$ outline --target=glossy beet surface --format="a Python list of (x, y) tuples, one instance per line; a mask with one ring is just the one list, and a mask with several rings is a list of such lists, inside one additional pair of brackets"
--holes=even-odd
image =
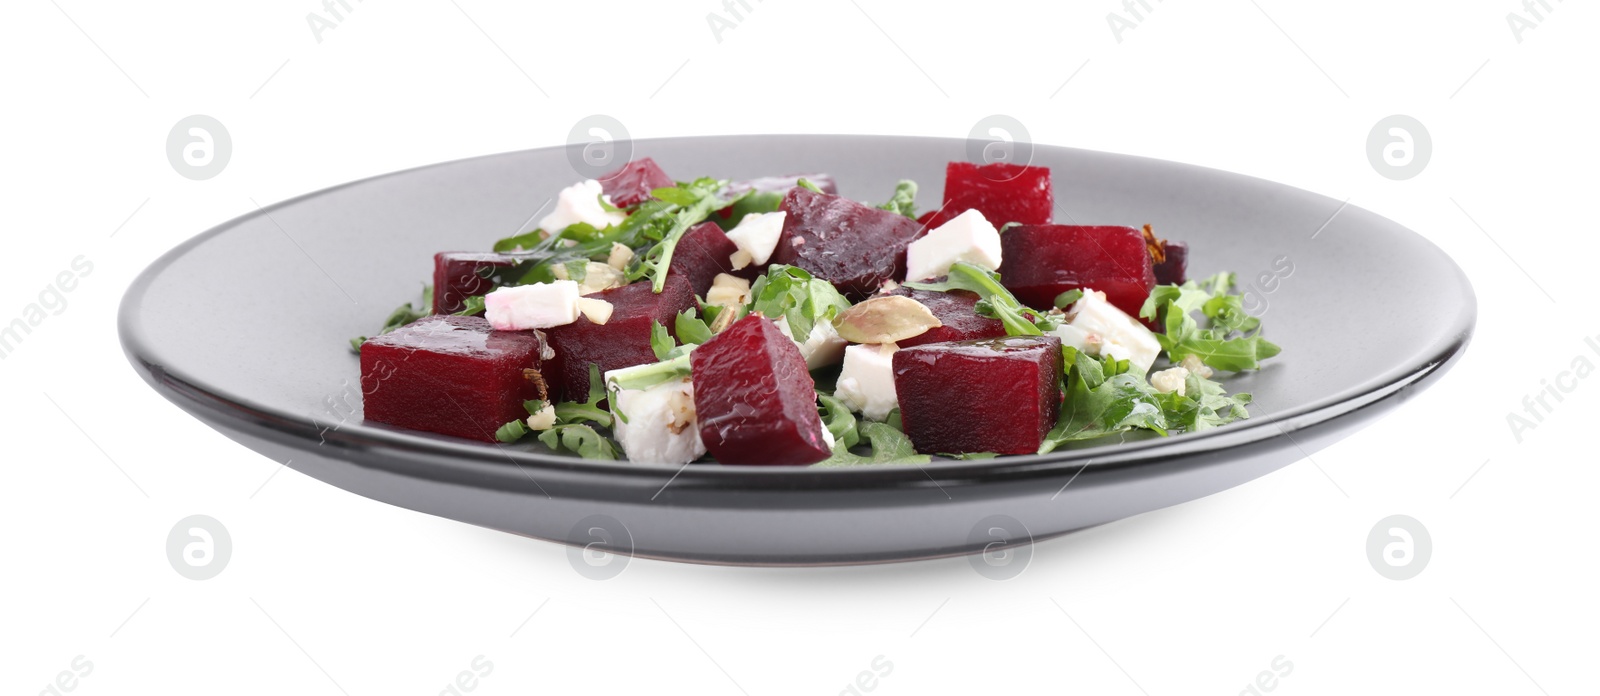
[(831, 282), (852, 301), (860, 300), (875, 292), (884, 281), (904, 276), (905, 247), (923, 232), (922, 226), (913, 220), (892, 212), (875, 208), (838, 196), (817, 193), (801, 188), (793, 188), (786, 194), (781, 209), (787, 213), (782, 234), (771, 259), (771, 263), (797, 266)]
[(644, 157), (627, 163), (617, 170), (607, 174), (599, 179), (604, 193), (615, 207), (629, 208), (652, 198), (651, 192), (655, 189), (675, 186), (674, 180), (663, 171), (652, 158)]
[(1054, 336), (1016, 337), (931, 344), (896, 351), (892, 365), (904, 429), (919, 452), (932, 454), (986, 452), (1005, 454), (1031, 454), (1037, 451), (1046, 433), (1054, 426), (1061, 400), (1058, 385), (1061, 362), (1060, 340)]
[(681, 275), (689, 280), (695, 294), (705, 296), (718, 273), (726, 273), (748, 278), (754, 278), (756, 269), (752, 264), (738, 271), (734, 271), (730, 256), (737, 251), (737, 247), (720, 227), (712, 222), (704, 222), (686, 231), (675, 247), (669, 271)]
[(1181, 285), (1187, 281), (1187, 269), (1188, 245), (1184, 242), (1168, 241), (1165, 246), (1165, 261), (1152, 266), (1156, 284), (1174, 284)]
[(508, 255), (486, 252), (442, 252), (434, 256), (434, 291), (433, 314), (451, 314), (463, 310), (466, 297), (485, 294), (494, 288), (489, 276), (501, 270), (508, 269), (517, 263), (517, 259)]
[(940, 320), (942, 326), (931, 329), (920, 335), (896, 342), (902, 348), (933, 343), (1001, 337), (1007, 335), (1001, 321), (978, 315), (975, 310), (977, 295), (968, 291), (934, 292), (901, 287), (890, 293), (911, 298), (926, 306), (934, 316)]
[[(979, 210), (996, 229), (1013, 222), (1025, 224), (1050, 224), (1053, 219), (1053, 197), (1050, 170), (1045, 167), (1023, 166), (1001, 162), (981, 165), (958, 161), (947, 164), (943, 209), (941, 215), (946, 220), (970, 209)], [(933, 220), (930, 229), (937, 226), (941, 220)]]
[(660, 323), (672, 331), (677, 313), (694, 306), (695, 298), (688, 281), (681, 276), (669, 274), (661, 293), (654, 293), (648, 279), (587, 296), (611, 303), (614, 311), (605, 325), (596, 325), (581, 315), (574, 323), (549, 329), (547, 333), (559, 368), (558, 377), (551, 385), (568, 401), (587, 401), (589, 388), (589, 364), (597, 364), (602, 374), (608, 371), (657, 361), (649, 342), (653, 323)]
[(496, 428), (527, 415), (522, 402), (541, 397), (536, 379), (528, 379), (524, 370), (540, 370), (544, 336), (538, 331), (494, 332), (482, 317), (433, 315), (370, 340), (361, 347), (361, 384), (366, 420), (406, 428), (483, 441), (493, 441)]
[(709, 453), (722, 464), (773, 465), (798, 465), (814, 463), (832, 454), (824, 440), (813, 382), (798, 347), (766, 317), (751, 315), (739, 320), (691, 353), (695, 407), (703, 441)]
[(1038, 225), (1014, 227), (1001, 235), (1004, 263), (1000, 270), (1003, 284), (1022, 302), (1036, 309), (1050, 309), (1058, 295), (1069, 290), (1088, 288), (1105, 293), (1109, 302), (1135, 318), (1155, 283), (1152, 261), (1141, 232), (1132, 228), (1109, 226)]

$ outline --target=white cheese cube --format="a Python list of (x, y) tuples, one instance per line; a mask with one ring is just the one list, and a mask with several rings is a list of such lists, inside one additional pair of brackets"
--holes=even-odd
[(748, 213), (733, 230), (727, 232), (727, 237), (741, 250), (749, 253), (754, 263), (758, 265), (767, 263), (781, 236), (787, 212), (779, 211), (770, 213)]
[[(826, 366), (837, 364), (842, 360), (848, 342), (840, 337), (830, 321), (824, 320), (814, 324), (805, 341), (795, 341), (806, 361), (809, 369), (814, 370)], [(780, 317), (775, 323), (784, 335), (795, 340), (787, 320)]]
[(600, 197), (603, 193), (602, 185), (598, 181), (590, 179), (577, 183), (562, 190), (558, 196), (554, 210), (542, 218), (539, 224), (539, 228), (549, 234), (555, 234), (578, 222), (588, 223), (599, 230), (609, 225), (620, 224), (626, 217), (625, 213), (608, 211), (600, 203)]
[(1054, 332), (1063, 339), (1063, 345), (1070, 345), (1072, 341), (1080, 341), (1085, 344), (1081, 349), (1092, 355), (1105, 355), (1120, 360), (1126, 360), (1142, 374), (1147, 372), (1160, 353), (1160, 345), (1153, 333), (1137, 320), (1123, 312), (1107, 301), (1103, 293), (1085, 288), (1083, 296), (1068, 311), (1069, 322)]
[(868, 419), (880, 421), (884, 420), (892, 410), (898, 407), (892, 364), (893, 355), (897, 349), (892, 345), (859, 344), (849, 346), (845, 349), (842, 369), (836, 383), (835, 396), (852, 410), (860, 413)]
[[(581, 295), (590, 295), (627, 284), (626, 275), (620, 271), (608, 264), (590, 261), (585, 263), (582, 281), (574, 281), (579, 283), (579, 291)], [(571, 280), (571, 273), (565, 264), (558, 264), (551, 267), (551, 272), (558, 280)]]
[(580, 296), (578, 283), (568, 280), (558, 280), (553, 282), (498, 288), (485, 296), (486, 317), (495, 330), (515, 330), (542, 329), (569, 324), (575, 321), (579, 314), (577, 302)]
[(966, 262), (991, 270), (999, 270), (1002, 260), (1000, 233), (979, 211), (973, 209), (964, 212), (907, 246), (907, 281), (919, 281), (946, 275), (955, 262)]
[[(613, 434), (631, 462), (676, 465), (686, 464), (704, 456), (706, 449), (701, 439), (694, 407), (692, 382), (686, 378), (656, 385), (647, 389), (621, 389), (610, 403), (614, 415)], [(635, 367), (606, 372), (607, 384), (615, 376), (624, 375)], [(628, 416), (625, 423), (620, 416), (619, 412)]]

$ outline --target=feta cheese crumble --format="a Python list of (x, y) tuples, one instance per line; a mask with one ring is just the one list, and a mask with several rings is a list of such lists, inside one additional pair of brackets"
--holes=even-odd
[(1107, 301), (1104, 293), (1085, 288), (1083, 296), (1069, 309), (1067, 323), (1057, 328), (1053, 333), (1062, 339), (1063, 345), (1077, 348), (1093, 356), (1105, 356), (1127, 361), (1142, 374), (1147, 373), (1162, 349), (1153, 333), (1137, 320), (1123, 312)]
[[(619, 416), (613, 420), (613, 434), (631, 462), (680, 465), (695, 461), (707, 452), (700, 435), (694, 405), (692, 381), (686, 378), (667, 382), (644, 389), (620, 389), (610, 403), (613, 414), (627, 414), (626, 422)], [(609, 371), (605, 376), (608, 384), (613, 378), (624, 376), (631, 370), (654, 367), (654, 364)]]
[(485, 296), (485, 314), (492, 328), (498, 330), (513, 330), (544, 329), (574, 323), (579, 314), (577, 301), (580, 297), (578, 284), (569, 280), (558, 280), (553, 282), (497, 288)]
[(620, 224), (626, 217), (625, 213), (609, 211), (600, 205), (600, 197), (603, 193), (602, 185), (598, 181), (589, 179), (563, 189), (557, 198), (555, 209), (540, 220), (539, 228), (548, 234), (555, 234), (576, 223), (584, 222), (600, 230), (609, 225)]
[(964, 212), (907, 246), (907, 281), (920, 281), (948, 274), (952, 265), (957, 262), (966, 262), (991, 270), (999, 269), (1003, 259), (999, 232), (978, 210), (972, 209)]
[(705, 303), (709, 305), (719, 305), (729, 307), (742, 306), (750, 301), (751, 282), (747, 280), (723, 273), (719, 273), (715, 277), (712, 285), (705, 296)]
[(780, 332), (795, 341), (807, 363), (809, 369), (813, 370), (839, 363), (842, 359), (848, 342), (841, 338), (830, 321), (824, 320), (816, 322), (804, 341), (795, 339), (787, 321), (781, 320), (775, 322)]
[(852, 410), (871, 420), (882, 421), (898, 406), (892, 364), (892, 358), (897, 349), (893, 344), (855, 344), (845, 348), (842, 369), (836, 383), (835, 397)]
[(752, 213), (745, 215), (734, 229), (727, 232), (727, 236), (739, 250), (748, 252), (753, 262), (758, 265), (767, 264), (781, 236), (787, 212), (779, 211), (770, 213)]

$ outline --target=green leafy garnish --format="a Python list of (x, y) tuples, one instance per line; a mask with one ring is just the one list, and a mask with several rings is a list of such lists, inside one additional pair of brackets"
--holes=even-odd
[(833, 468), (901, 464), (919, 464), (931, 461), (931, 457), (917, 453), (909, 438), (893, 425), (871, 421), (861, 421), (857, 427), (861, 436), (869, 443), (870, 454), (862, 455), (855, 454), (841, 441), (836, 441), (832, 456), (814, 465), (820, 468)]
[[(708, 218), (711, 213), (729, 206), (733, 201), (721, 199), (718, 193), (728, 185), (726, 181), (702, 178), (674, 187), (656, 189), (651, 193), (657, 200), (669, 206), (659, 212), (667, 222), (666, 228), (660, 230), (659, 241), (637, 260), (635, 267), (629, 275), (630, 281), (648, 277), (652, 280), (653, 292), (662, 292), (677, 243), (688, 229)], [(646, 202), (633, 215), (638, 215), (645, 210)]]
[(586, 459), (619, 460), (619, 452), (610, 439), (601, 435), (590, 426), (578, 424), (570, 424), (557, 426), (540, 434), (538, 438), (545, 445), (556, 451), (563, 449), (571, 451)]
[[(538, 434), (539, 441), (556, 452), (565, 449), (585, 458), (614, 460), (619, 458), (618, 450), (612, 442), (593, 428), (589, 423), (608, 428), (613, 424), (613, 416), (599, 405), (606, 397), (598, 366), (590, 363), (590, 394), (588, 402), (562, 402), (554, 405), (556, 425)], [(522, 419), (503, 425), (495, 434), (496, 439), (504, 443), (516, 442), (532, 432)], [(524, 402), (524, 408), (531, 416), (544, 408), (545, 401), (534, 400)]]
[[(1242, 295), (1234, 294), (1235, 276), (1231, 273), (1222, 273), (1201, 281), (1190, 281), (1180, 286), (1168, 285), (1155, 287), (1139, 313), (1142, 318), (1159, 320), (1165, 331), (1155, 336), (1173, 363), (1180, 362), (1185, 356), (1194, 355), (1211, 368), (1233, 371), (1259, 369), (1261, 361), (1279, 354), (1282, 348), (1261, 337), (1261, 321), (1244, 310)], [(1204, 323), (1196, 319), (1196, 313), (1203, 317)]]
[(897, 183), (894, 193), (889, 200), (878, 208), (891, 211), (912, 219), (916, 219), (915, 206), (915, 198), (919, 187), (914, 181), (902, 180)]
[(939, 282), (907, 282), (904, 286), (916, 289), (945, 292), (952, 290), (964, 290), (976, 293), (980, 299), (975, 308), (980, 315), (1000, 320), (1010, 336), (1041, 336), (1046, 328), (1052, 328), (1059, 320), (1022, 305), (1000, 282), (1000, 277), (997, 273), (966, 262), (958, 262), (953, 264), (945, 281)]
[(1080, 289), (1076, 289), (1066, 291), (1058, 295), (1054, 300), (1053, 305), (1059, 309), (1064, 309), (1073, 304), (1083, 297), (1084, 292)]
[(731, 230), (738, 226), (747, 215), (758, 213), (771, 213), (779, 210), (783, 199), (783, 194), (771, 192), (759, 192), (753, 191), (744, 195), (734, 202), (727, 212), (727, 218), (723, 223), (726, 229)]
[(1044, 454), (1071, 442), (1087, 440), (1139, 430), (1163, 436), (1176, 431), (1197, 432), (1249, 417), (1245, 406), (1252, 400), (1249, 394), (1228, 395), (1220, 384), (1192, 373), (1186, 378), (1184, 394), (1158, 392), (1136, 371), (1129, 371), (1127, 361), (1108, 358), (1093, 358), (1075, 349), (1063, 348), (1065, 397), (1056, 426), (1048, 433), (1039, 451)]
[(479, 295), (466, 297), (463, 302), (463, 309), (455, 313), (457, 316), (472, 316), (482, 314), (486, 311), (485, 304), (485, 296)]
[(523, 420), (520, 419), (509, 422), (497, 429), (494, 436), (497, 441), (508, 444), (516, 442), (527, 435), (531, 432), (527, 427)]
[[(420, 307), (410, 302), (400, 306), (390, 313), (377, 335), (386, 334), (431, 314), (433, 303), (433, 285), (425, 285), (422, 292)], [(350, 340), (352, 351), (359, 353), (361, 345), (368, 340), (368, 336), (359, 336)]]
[(667, 360), (672, 352), (676, 347), (676, 343), (666, 327), (659, 322), (652, 321), (650, 344), (657, 360)]
[(824, 191), (812, 182), (802, 176), (796, 181), (796, 186), (810, 191), (816, 193), (825, 193)]
[[(676, 316), (674, 329), (678, 339), (685, 343), (703, 344), (711, 339), (712, 335), (708, 322), (696, 315), (694, 308), (684, 310)], [(659, 353), (657, 359), (661, 359)]]
[(834, 438), (836, 449), (841, 446), (846, 449), (853, 447), (860, 441), (858, 421), (853, 412), (840, 400), (830, 395), (819, 393), (818, 397), (821, 405), (821, 411), (825, 425)]
[(850, 303), (828, 281), (816, 278), (810, 273), (798, 267), (775, 264), (752, 285), (750, 311), (759, 312), (775, 321), (781, 317), (787, 320), (792, 337), (802, 341), (806, 340), (817, 322), (830, 321), (842, 311), (850, 307)]

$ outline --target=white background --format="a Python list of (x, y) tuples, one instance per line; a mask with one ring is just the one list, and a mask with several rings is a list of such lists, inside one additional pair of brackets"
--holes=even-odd
[[(470, 694), (550, 692), (841, 693), (878, 658), (893, 665), (869, 693), (1241, 694), (1280, 655), (1294, 667), (1269, 693), (1592, 693), (1596, 592), (1593, 423), (1600, 380), (1585, 378), (1519, 443), (1505, 417), (1579, 359), (1600, 363), (1582, 339), (1600, 334), (1588, 289), (1594, 263), (1596, 13), (1591, 4), (1553, 1), (1540, 22), (1511, 0), (1424, 3), (1158, 2), (1117, 40), (1106, 15), (1132, 16), (1112, 0), (954, 5), (840, 0), (758, 2), (717, 40), (706, 15), (732, 16), (717, 2), (511, 4), (472, 0), (367, 0), (316, 40), (306, 15), (328, 12), (310, 0), (263, 3), (18, 0), (0, 23), (5, 241), (0, 261), (0, 323), (10, 323), (79, 254), (95, 264), (67, 305), (0, 362), (5, 592), (0, 599), (0, 691), (40, 694), (80, 655), (94, 666), (71, 693), (439, 694), (480, 655), (494, 666)], [(1472, 277), (1481, 306), (1476, 341), (1449, 378), (1370, 427), (1296, 465), (1219, 495), (1035, 546), (1030, 567), (1009, 582), (987, 580), (960, 559), (874, 567), (794, 570), (720, 568), (634, 560), (617, 579), (594, 582), (573, 571), (562, 548), (409, 512), (338, 491), (232, 443), (158, 397), (129, 368), (116, 341), (114, 314), (124, 287), (154, 257), (211, 225), (285, 198), (360, 177), (443, 160), (562, 143), (575, 120), (596, 112), (619, 117), (635, 137), (770, 132), (906, 134), (963, 137), (979, 118), (1001, 112), (1024, 122), (1037, 142), (1152, 156), (1246, 173), (1323, 193), (1393, 218), (1443, 246)], [(180, 578), (165, 558), (168, 529), (191, 513), (219, 518), (233, 535), (232, 562), (211, 581)], [(164, 156), (167, 133), (179, 119), (199, 112), (225, 123), (235, 150), (223, 173), (203, 182), (180, 177)], [(1381, 578), (1365, 557), (1368, 530), (1391, 513), (1417, 517), (1433, 537), (1432, 562), (1411, 581)], [(1366, 157), (1367, 133), (1381, 117), (1413, 115), (1432, 134), (1432, 160), (1417, 178), (1384, 179)], [(1360, 332), (1365, 306), (1340, 317), (1269, 317)], [(1506, 20), (1515, 11), (1537, 26), (1517, 38)]]

